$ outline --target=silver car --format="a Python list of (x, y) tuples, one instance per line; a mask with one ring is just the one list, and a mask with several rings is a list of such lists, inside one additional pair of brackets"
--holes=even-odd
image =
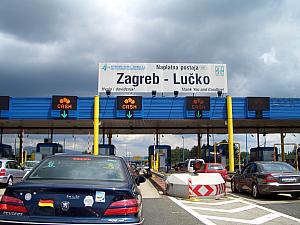
[(253, 198), (257, 198), (261, 195), (274, 194), (279, 194), (283, 193), (287, 194), (291, 194), (292, 197), (296, 199), (300, 198), (300, 173), (294, 168), (286, 162), (277, 162), (260, 161), (250, 163), (238, 174), (234, 175), (231, 181), (231, 186), (232, 192), (240, 192), (244, 191), (252, 193)]
[(9, 185), (11, 185), (15, 183), (20, 182), (23, 177), (26, 173), (26, 172), (22, 166), (15, 161), (14, 160), (4, 159), (0, 159), (0, 184)]

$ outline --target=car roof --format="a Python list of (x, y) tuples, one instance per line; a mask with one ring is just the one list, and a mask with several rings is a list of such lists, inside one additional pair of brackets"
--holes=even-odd
[(12, 159), (11, 159), (4, 158), (0, 159), (0, 161), (4, 162), (11, 161), (16, 162), (16, 161)]
[(282, 163), (286, 164), (286, 162), (280, 161), (255, 161), (251, 163), (267, 164), (278, 163)]
[(83, 155), (75, 154), (60, 154), (58, 155), (54, 155), (47, 157), (47, 159), (52, 158), (74, 158), (74, 157), (78, 158), (82, 157), (87, 158), (97, 158), (112, 159), (116, 159), (123, 160), (123, 158), (122, 157), (110, 155), (111, 156), (101, 155), (97, 155), (81, 154)]

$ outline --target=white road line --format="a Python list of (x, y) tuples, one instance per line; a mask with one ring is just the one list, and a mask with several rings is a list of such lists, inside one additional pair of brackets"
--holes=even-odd
[(203, 216), (198, 213), (189, 207), (184, 204), (180, 201), (173, 197), (169, 197), (171, 200), (184, 209), (189, 213), (202, 222), (207, 225), (217, 225), (211, 221), (207, 219)]
[(205, 218), (214, 220), (218, 220), (232, 222), (238, 223), (253, 224), (262, 224), (269, 221), (274, 219), (280, 217), (280, 215), (271, 213), (266, 215), (265, 215), (261, 217), (251, 220), (244, 219), (230, 218), (225, 217), (211, 216), (205, 216)]
[(200, 202), (195, 202), (182, 200), (181, 202), (186, 203), (192, 204), (203, 205), (208, 205), (219, 206), (223, 205), (230, 204), (238, 202), (240, 202), (234, 198), (234, 200), (225, 201), (221, 202), (214, 203)]
[(237, 208), (228, 210), (222, 209), (209, 208), (201, 207), (191, 207), (189, 208), (199, 210), (212, 211), (218, 212), (229, 213), (235, 213), (244, 211), (255, 208), (257, 207), (254, 205), (248, 205), (246, 206)]
[[(274, 213), (286, 218), (299, 222), (300, 222), (300, 219), (293, 217), (277, 211), (271, 209), (258, 205), (257, 205), (253, 203), (248, 202), (248, 200), (242, 197), (232, 194), (231, 195), (236, 197), (240, 199), (238, 200), (243, 203), (251, 205), (250, 204), (256, 205), (256, 207), (267, 211), (271, 213)], [(229, 197), (229, 198), (234, 199), (234, 198)], [(244, 199), (246, 200), (241, 200)]]
[(277, 213), (271, 213), (260, 217), (253, 220), (252, 219), (252, 224), (262, 224), (269, 221), (277, 218), (281, 216)]

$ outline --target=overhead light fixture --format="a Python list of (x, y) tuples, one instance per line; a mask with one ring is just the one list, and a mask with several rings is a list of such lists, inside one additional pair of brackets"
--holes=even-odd
[(152, 97), (155, 97), (157, 92), (155, 91), (157, 90), (152, 90)]
[(174, 96), (177, 97), (178, 97), (179, 91), (174, 91)]
[(111, 95), (111, 90), (106, 90), (106, 95), (109, 96)]
[(217, 92), (217, 96), (220, 97), (222, 97), (222, 90), (218, 90)]

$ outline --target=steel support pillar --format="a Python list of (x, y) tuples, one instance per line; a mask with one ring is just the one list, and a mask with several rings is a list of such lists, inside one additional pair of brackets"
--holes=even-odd
[(93, 153), (94, 155), (98, 155), (99, 153), (99, 145), (98, 147), (99, 141), (99, 128), (100, 112), (99, 114), (100, 105), (99, 96), (94, 96), (94, 146)]
[(282, 161), (285, 161), (285, 140), (284, 142), (285, 135), (282, 133), (280, 134), (281, 138), (281, 155)]
[(228, 134), (228, 140), (229, 158), (229, 172), (234, 172), (234, 145), (233, 128), (233, 124), (232, 107), (232, 100), (231, 96), (227, 96), (227, 116)]
[(110, 131), (108, 134), (108, 144), (111, 145), (112, 143), (112, 133)]
[(18, 157), (18, 161), (21, 165), (23, 162), (23, 150), (22, 152), (23, 148), (23, 131), (21, 128), (18, 135), (19, 139), (19, 148)]
[(257, 127), (257, 147), (260, 147), (260, 142), (259, 129)]
[(200, 159), (201, 157), (201, 145), (202, 133), (201, 135), (198, 131), (197, 136), (198, 143), (197, 154), (197, 158)]
[[(209, 133), (209, 129), (207, 129), (207, 141), (206, 148), (206, 152), (205, 157), (207, 155), (207, 151), (209, 151), (209, 144), (210, 138)], [(209, 156), (211, 155), (209, 154), (208, 154)]]
[(105, 129), (103, 129), (102, 132), (102, 143), (104, 146), (105, 142)]
[(50, 133), (51, 131), (50, 136), (50, 140), (52, 144), (53, 142), (53, 128), (51, 128)]

